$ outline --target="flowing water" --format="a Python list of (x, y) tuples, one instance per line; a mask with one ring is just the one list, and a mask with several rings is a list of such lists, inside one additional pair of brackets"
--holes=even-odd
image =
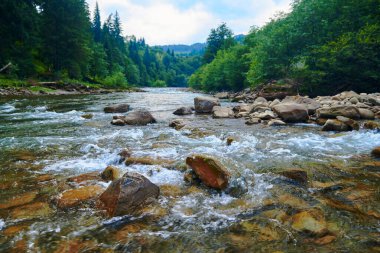
[[(339, 134), (322, 132), (317, 125), (298, 124), (284, 127), (246, 126), (243, 119), (212, 119), (207, 115), (194, 115), (182, 117), (188, 121), (188, 126), (178, 131), (168, 127), (170, 121), (178, 117), (171, 113), (180, 106), (192, 106), (194, 97), (201, 95), (177, 89), (149, 89), (144, 93), (120, 93), (84, 96), (36, 97), (28, 98), (0, 99), (0, 251), (29, 252), (280, 252), (375, 252), (380, 249), (380, 210), (379, 197), (380, 163), (368, 156), (373, 147), (380, 146), (380, 132), (364, 130)], [(100, 172), (109, 165), (117, 165), (123, 172), (130, 171), (141, 173), (162, 189), (158, 202), (144, 210), (140, 215), (109, 218), (92, 204), (62, 210), (56, 207), (55, 199), (65, 189), (79, 186), (66, 183), (67, 178), (90, 172)], [(216, 158), (231, 171), (235, 179), (243, 185), (244, 191), (238, 195), (230, 193), (213, 191), (202, 186), (190, 186), (184, 180), (184, 160), (191, 154), (208, 154)], [(107, 104), (128, 103), (133, 108), (147, 108), (159, 123), (142, 127), (130, 126), (119, 127), (110, 125), (112, 114), (103, 114), (103, 109)], [(294, 215), (305, 210), (319, 210), (326, 222), (326, 233), (317, 235), (298, 231), (294, 225)], [(124, 148), (130, 149), (134, 157), (147, 157), (175, 160), (178, 168), (167, 168), (156, 165), (134, 165), (128, 166), (119, 163), (120, 158), (118, 154)], [(309, 182), (307, 187), (281, 176), (277, 173), (288, 168), (300, 168), (308, 172)], [(33, 215), (33, 208), (25, 215), (16, 215), (34, 203), (46, 203), (46, 207)], [(6, 205), (31, 194), (35, 194), (31, 200)], [(230, 146), (226, 145), (226, 137), (233, 137), (235, 141)], [(85, 114), (93, 114), (93, 119), (81, 118)], [(106, 187), (108, 183), (96, 182)], [(233, 105), (225, 101), (222, 105)]]

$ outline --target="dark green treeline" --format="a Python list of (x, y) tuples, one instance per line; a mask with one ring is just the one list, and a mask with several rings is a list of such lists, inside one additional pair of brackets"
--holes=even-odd
[(313, 95), (324, 94), (331, 94), (344, 90), (352, 89), (361, 92), (380, 92), (380, 0), (295, 0), (292, 5), (292, 11), (288, 14), (280, 14), (262, 28), (252, 28), (243, 44), (231, 43), (232, 33), (224, 24), (211, 32), (203, 61), (204, 65), (189, 79), (192, 87), (209, 91), (226, 90), (239, 90), (275, 80), (279, 82), (290, 83), (298, 86), (301, 92)]
[(132, 36), (124, 38), (119, 13), (110, 14), (102, 23), (98, 4), (94, 12), (93, 19), (91, 20), (86, 0), (1, 0), (0, 5), (0, 68), (11, 61), (12, 67), (6, 72), (13, 78), (32, 78), (48, 80), (67, 79), (75, 79), (101, 83), (111, 86), (127, 86), (128, 84), (146, 86), (186, 86), (188, 77), (201, 65), (201, 57), (178, 57), (171, 51), (164, 52), (161, 48), (150, 47), (146, 44), (144, 39), (137, 39)]

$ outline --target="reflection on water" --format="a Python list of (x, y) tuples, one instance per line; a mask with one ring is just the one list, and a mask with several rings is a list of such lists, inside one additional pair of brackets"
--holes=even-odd
[[(298, 167), (308, 171), (313, 180), (324, 182), (342, 182), (343, 191), (333, 193), (346, 194), (345, 190), (363, 180), (366, 186), (358, 194), (366, 193), (373, 200), (379, 200), (379, 170), (378, 165), (353, 176), (352, 168), (356, 166), (363, 167), (363, 162), (353, 166), (352, 156), (368, 154), (372, 148), (380, 145), (380, 134), (374, 131), (349, 132), (338, 135), (322, 132), (316, 126), (303, 124), (274, 128), (259, 125), (247, 127), (241, 119), (214, 120), (204, 115), (193, 115), (182, 117), (189, 121), (188, 126), (180, 132), (167, 127), (170, 120), (178, 117), (171, 113), (180, 106), (193, 106), (193, 99), (200, 94), (189, 93), (178, 89), (150, 89), (144, 93), (123, 93), (87, 96), (57, 97), (39, 97), (23, 99), (0, 100), (0, 160), (1, 184), (0, 203), (26, 192), (35, 191), (39, 192), (33, 202), (47, 202), (55, 210), (46, 217), (29, 220), (12, 219), (12, 208), (0, 209), (0, 229), (4, 235), (0, 240), (0, 250), (5, 250), (23, 242), (23, 247), (33, 251), (53, 251), (62, 247), (62, 243), (79, 251), (89, 250), (131, 252), (267, 252), (279, 250), (304, 252), (319, 247), (325, 252), (357, 250), (361, 247), (378, 247), (379, 221), (362, 215), (359, 219), (348, 207), (344, 209), (315, 194), (314, 188), (301, 188), (285, 181), (274, 173), (282, 169)], [(124, 171), (134, 171), (142, 174), (161, 187), (162, 194), (158, 204), (138, 217), (118, 217), (110, 220), (92, 206), (62, 211), (55, 208), (54, 197), (67, 188), (61, 183), (67, 177), (95, 171), (99, 172), (109, 165), (117, 165)], [(246, 180), (247, 192), (238, 198), (199, 187), (185, 185), (183, 171), (148, 165), (120, 166), (118, 152), (124, 148), (129, 148), (134, 156), (160, 158), (175, 160), (179, 168), (188, 155), (194, 153), (209, 154), (217, 158), (238, 176)], [(330, 246), (306, 241), (311, 239), (295, 233), (290, 224), (294, 212), (306, 207), (322, 209), (329, 224), (329, 233), (336, 238)], [(118, 127), (110, 125), (112, 115), (103, 113), (103, 109), (107, 104), (128, 103), (133, 109), (144, 108), (152, 112), (159, 123), (142, 127)], [(361, 213), (378, 212), (379, 205), (375, 202), (368, 204), (363, 201), (358, 209)], [(300, 199), (284, 203), (277, 203), (286, 193)], [(53, 176), (54, 180), (39, 181), (45, 174)], [(229, 146), (225, 145), (227, 136), (236, 140)], [(94, 115), (90, 121), (80, 116), (90, 113)], [(361, 239), (357, 246), (352, 245), (353, 238)], [(356, 203), (355, 197), (348, 195), (348, 199)]]

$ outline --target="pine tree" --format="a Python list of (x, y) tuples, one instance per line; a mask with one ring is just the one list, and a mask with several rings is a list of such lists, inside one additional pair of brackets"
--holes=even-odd
[(92, 29), (93, 33), (94, 41), (97, 43), (101, 42), (102, 38), (101, 20), (100, 13), (99, 9), (98, 2), (96, 2), (96, 6), (95, 8), (93, 21), (92, 25)]

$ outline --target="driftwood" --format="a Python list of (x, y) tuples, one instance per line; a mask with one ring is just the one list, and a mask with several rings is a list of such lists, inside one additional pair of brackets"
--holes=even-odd
[(0, 73), (4, 71), (13, 65), (12, 64), (10, 61), (9, 63), (2, 68), (0, 69)]

